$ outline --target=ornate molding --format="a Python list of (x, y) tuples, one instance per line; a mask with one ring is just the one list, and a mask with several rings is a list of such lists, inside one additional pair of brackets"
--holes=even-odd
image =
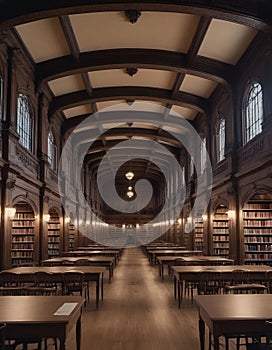
[(125, 10), (125, 14), (128, 20), (133, 24), (137, 23), (137, 22), (141, 15), (141, 11), (134, 9), (130, 9), (132, 10)]

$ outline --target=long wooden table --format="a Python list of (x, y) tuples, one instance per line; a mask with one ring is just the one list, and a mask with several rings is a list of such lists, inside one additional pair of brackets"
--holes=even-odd
[(194, 298), (199, 310), (199, 326), (200, 348), (201, 350), (205, 350), (205, 323), (214, 337), (214, 350), (219, 350), (219, 337), (223, 335), (240, 334), (257, 334), (264, 337), (265, 320), (272, 320), (272, 294), (242, 294), (240, 295), (199, 295)]
[(164, 275), (164, 265), (171, 266), (176, 265), (176, 259), (180, 259), (180, 264), (178, 265), (188, 265), (197, 263), (200, 265), (232, 265), (234, 264), (234, 260), (215, 256), (182, 256), (183, 255), (178, 256), (174, 256), (170, 255), (171, 256), (159, 256), (158, 255), (157, 260), (159, 264), (159, 275), (163, 281)]
[[(266, 272), (272, 270), (272, 267), (264, 265), (226, 265), (222, 266), (212, 266), (213, 270), (220, 273), (220, 279), (223, 281), (230, 281), (234, 270), (241, 269), (245, 270), (249, 275), (250, 280), (264, 282), (266, 277)], [(171, 269), (173, 270), (174, 278), (174, 297), (176, 298), (178, 289), (178, 306), (181, 307), (183, 291), (183, 282), (198, 282), (200, 274), (199, 273), (207, 268), (203, 266), (172, 266)]]
[[(115, 262), (115, 258), (113, 257), (107, 257), (97, 256), (91, 257), (85, 256), (87, 257), (63, 257), (47, 259), (40, 262), (44, 266), (57, 266), (62, 265), (63, 261), (67, 261), (72, 264), (76, 264), (79, 261), (83, 259), (88, 261), (88, 266), (92, 265), (95, 266), (102, 266), (109, 270), (109, 279), (110, 283), (113, 276), (113, 269)], [(76, 265), (79, 266), (81, 265)]]
[(183, 250), (167, 249), (165, 250), (151, 250), (148, 252), (149, 256), (149, 260), (151, 263), (152, 264), (156, 264), (157, 262), (157, 257), (162, 256), (181, 256), (198, 255), (202, 255), (202, 251), (188, 250)]
[[(95, 281), (96, 285), (96, 307), (99, 308), (99, 296), (101, 290), (101, 298), (103, 301), (103, 275), (106, 269), (104, 267), (86, 266), (75, 266), (71, 267), (65, 266), (44, 266), (42, 267), (20, 267), (14, 268), (7, 270), (2, 271), (5, 272), (10, 272), (18, 274), (18, 281), (21, 282), (33, 283), (35, 282), (34, 278), (34, 274), (41, 271), (51, 273), (52, 275), (52, 280), (57, 283), (63, 283), (63, 273), (67, 271), (79, 271), (84, 273), (84, 280), (87, 282)], [(0, 281), (1, 279), (1, 271), (0, 273)]]
[(115, 265), (116, 265), (121, 256), (119, 251), (113, 250), (77, 250), (73, 251), (65, 252), (62, 253), (62, 257), (83, 257), (99, 256), (103, 256), (114, 257), (115, 259)]
[[(82, 306), (84, 303), (84, 298), (77, 296), (0, 296), (0, 323), (7, 323), (6, 338), (11, 340), (33, 338), (59, 338), (60, 342), (60, 350), (66, 350), (66, 335), (73, 327), (76, 323), (76, 338), (77, 350), (80, 350), (81, 340), (81, 314)], [(69, 315), (53, 315), (64, 303), (76, 303), (75, 307)]]

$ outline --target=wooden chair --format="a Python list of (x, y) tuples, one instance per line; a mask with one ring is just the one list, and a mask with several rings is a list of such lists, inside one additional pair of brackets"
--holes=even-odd
[[(221, 273), (212, 268), (206, 268), (199, 272), (198, 280), (197, 285), (197, 290), (198, 294), (203, 295), (208, 295), (219, 294), (221, 289)], [(209, 332), (209, 350), (211, 349), (211, 347), (212, 341), (211, 332)]]
[[(261, 338), (257, 336), (258, 337), (251, 337), (253, 340), (250, 344), (247, 337), (246, 349), (249, 350), (270, 350), (272, 349), (272, 345), (271, 341), (272, 337), (272, 322), (270, 321), (266, 321), (264, 330), (265, 332), (265, 343), (263, 343), (261, 342)], [(255, 342), (254, 340), (255, 338)]]
[(258, 293), (256, 294), (267, 292), (267, 286), (263, 284), (257, 283), (251, 283), (249, 282), (249, 278), (248, 271), (242, 269), (238, 269), (233, 271), (232, 275), (232, 279), (231, 283), (224, 286), (224, 289), (225, 293), (245, 294), (252, 293)]
[(64, 289), (64, 295), (68, 295), (76, 293), (80, 293), (80, 295), (85, 297), (85, 304), (84, 304), (86, 307), (86, 301), (88, 297), (87, 284), (84, 280), (84, 273), (76, 270), (72, 270), (64, 272), (63, 271)]
[[(267, 286), (262, 284), (254, 283), (249, 283), (249, 279), (248, 270), (238, 269), (233, 271), (232, 275), (232, 279), (230, 284), (224, 286), (224, 293), (245, 294), (254, 293), (258, 294), (267, 291)], [(247, 336), (244, 334), (234, 334), (225, 336), (226, 350), (229, 350), (229, 339), (236, 338), (236, 350), (240, 350), (239, 349), (246, 344), (241, 344), (241, 340), (244, 339), (247, 343)]]
[(221, 286), (221, 276), (220, 272), (216, 271), (217, 270), (211, 268), (207, 268), (199, 272), (199, 276), (197, 286), (198, 294), (206, 295), (215, 294), (219, 294)]
[(16, 273), (8, 272), (1, 272), (0, 275), (0, 295), (22, 295), (22, 290), (21, 285), (19, 282), (18, 276)]

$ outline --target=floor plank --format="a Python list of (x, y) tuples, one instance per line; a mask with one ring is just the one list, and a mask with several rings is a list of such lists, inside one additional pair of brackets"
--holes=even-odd
[[(127, 248), (114, 272), (114, 278), (110, 285), (106, 280), (104, 300), (99, 309), (95, 310), (94, 299), (94, 287), (92, 290), (92, 302), (83, 310), (82, 329), (82, 350), (190, 350), (199, 350), (198, 325), (198, 318), (196, 306), (187, 299), (182, 308), (178, 309), (176, 301), (173, 296), (173, 282), (167, 277), (163, 283), (159, 278), (157, 267), (151, 266), (140, 248)], [(71, 333), (67, 340), (67, 350), (75, 349), (75, 340)]]

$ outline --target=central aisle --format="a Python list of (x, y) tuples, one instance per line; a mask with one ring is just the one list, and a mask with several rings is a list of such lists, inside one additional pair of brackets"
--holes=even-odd
[(177, 309), (177, 304), (173, 296), (173, 282), (169, 280), (162, 283), (159, 278), (157, 268), (151, 266), (140, 248), (127, 248), (114, 272), (114, 277), (111, 285), (106, 282), (104, 300), (99, 309), (95, 310), (90, 304), (83, 312), (82, 327), (82, 350), (194, 350), (199, 349), (198, 330), (198, 318), (196, 308), (189, 302), (181, 309)]

